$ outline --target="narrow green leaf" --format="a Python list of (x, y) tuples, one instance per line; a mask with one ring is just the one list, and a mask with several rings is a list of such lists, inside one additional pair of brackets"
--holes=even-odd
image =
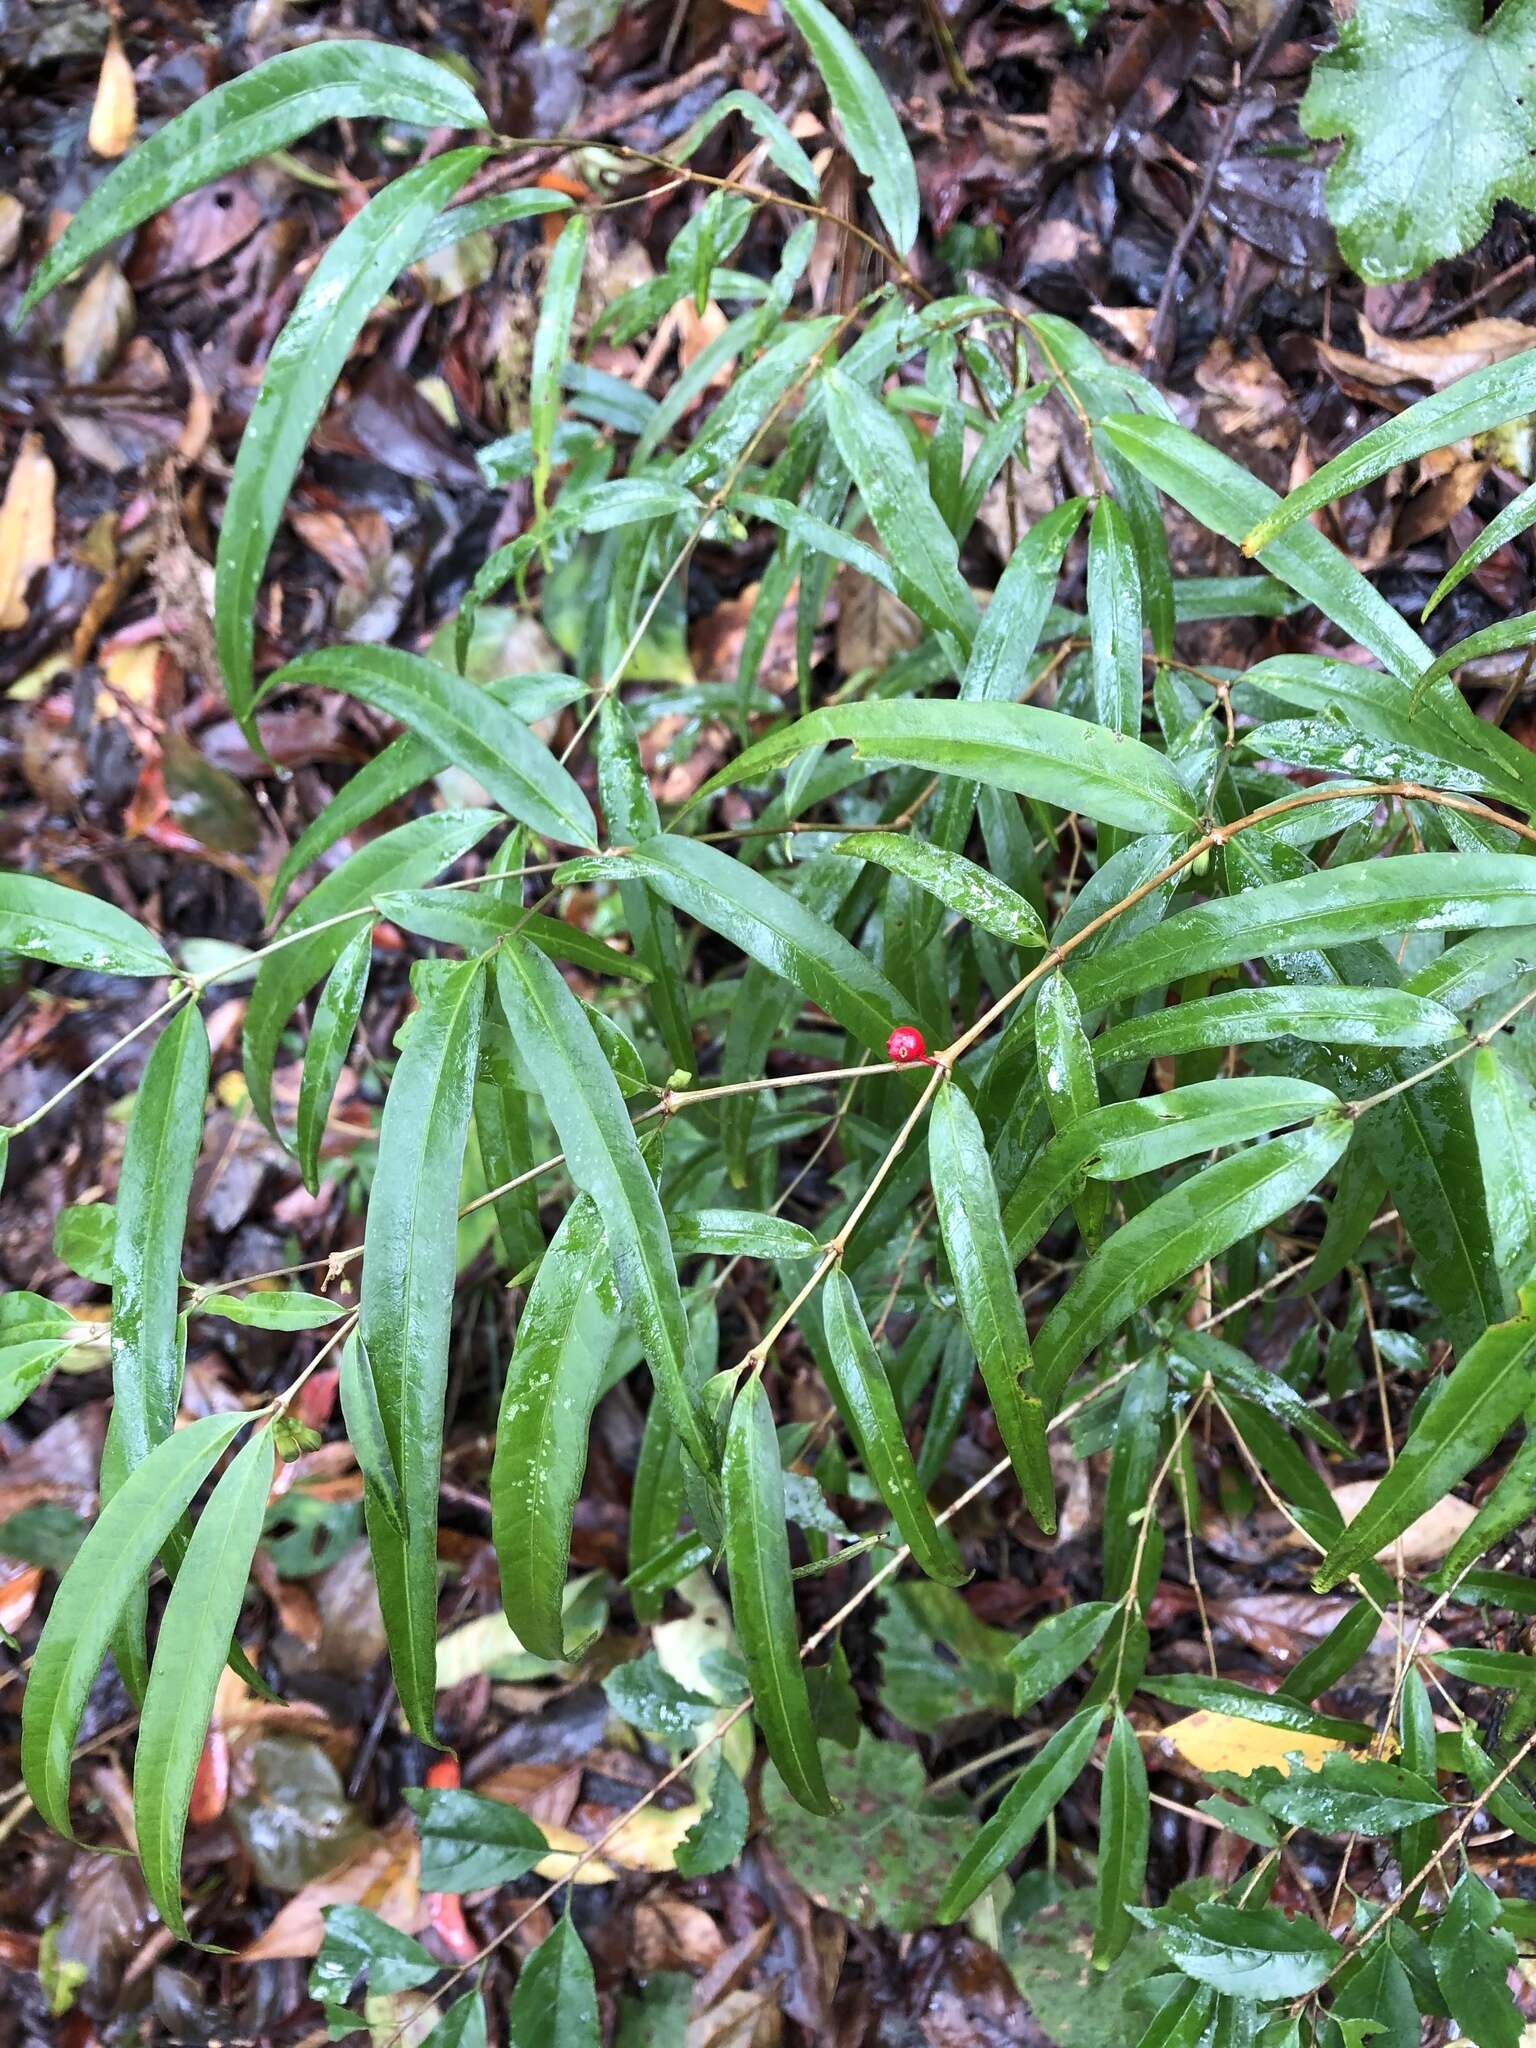
[(416, 935), (476, 952), (488, 952), (512, 933), (550, 957), (568, 959), (591, 974), (611, 974), (635, 981), (649, 982), (651, 970), (640, 961), (558, 917), (536, 914), (516, 900), (492, 896), (484, 890), (477, 892), (380, 891), (374, 902), (380, 916)]
[[(1156, 1352), (1137, 1363), (1118, 1399), (1106, 1487), (1101, 1546), (1104, 1597), (1127, 1602), (1127, 1620), (1139, 1619), (1141, 1606), (1158, 1574), (1162, 1542), (1153, 1494), (1170, 1414), (1169, 1376), (1165, 1360)], [(1116, 1665), (1124, 1662), (1125, 1635), (1123, 1629)]]
[(1054, 1492), (1041, 1403), (1036, 1394), (1028, 1334), (983, 1135), (973, 1108), (952, 1081), (940, 1089), (930, 1115), (929, 1163), (939, 1222), (963, 1320), (969, 1331), (1000, 1433), (1027, 1502), (1042, 1530), (1055, 1528)]
[(1196, 824), (1195, 805), (1165, 760), (1150, 747), (1053, 710), (1019, 704), (901, 700), (824, 706), (755, 744), (703, 785), (692, 803), (705, 802), (722, 788), (757, 782), (801, 752), (839, 740), (852, 740), (856, 758), (916, 767), (1016, 792), (1136, 833), (1185, 832)]
[(963, 654), (969, 650), (978, 626), (977, 605), (959, 571), (956, 541), (933, 499), (901, 425), (879, 400), (839, 371), (828, 368), (820, 379), (826, 415), (837, 448), (859, 491), (866, 510), (890, 557), (899, 596), (934, 630), (951, 634)]
[(820, 198), (819, 178), (809, 157), (779, 116), (754, 93), (738, 89), (723, 93), (668, 151), (673, 162), (686, 163), (716, 126), (731, 113), (739, 113), (762, 139), (772, 162), (813, 200)]
[(780, 1456), (768, 1397), (755, 1375), (738, 1393), (731, 1414), (723, 1464), (726, 1548), (733, 1616), (752, 1687), (753, 1709), (772, 1759), (792, 1796), (809, 1811), (829, 1814), (834, 1808), (824, 1777), (812, 1721), (806, 1680), (799, 1654)]
[(782, 1217), (759, 1211), (722, 1208), (674, 1213), (669, 1220), (672, 1245), (679, 1256), (702, 1254), (770, 1260), (799, 1260), (820, 1255), (822, 1247), (812, 1232)]
[(535, 510), (541, 517), (544, 512), (560, 403), (562, 369), (566, 359), (585, 258), (588, 235), (587, 217), (579, 213), (567, 223), (549, 256), (538, 323), (534, 334), (529, 403), (529, 417), (534, 456), (533, 475)]
[(314, 887), (279, 925), (276, 944), (263, 960), (249, 995), (244, 1026), (242, 1066), (253, 1107), (267, 1130), (277, 1137), (272, 1098), (272, 1073), (282, 1035), (297, 1004), (332, 968), (357, 928), (352, 922), (332, 922), (352, 911), (365, 912), (378, 891), (420, 886), (461, 856), (501, 820), (489, 809), (432, 812), (372, 839)]
[[(621, 883), (620, 894), (625, 926), (631, 936), (637, 958), (652, 971), (652, 1006), (662, 1039), (675, 1066), (688, 1073), (694, 1069), (695, 1056), (682, 959), (675, 922), (643, 884)], [(616, 694), (608, 694), (601, 703), (595, 747), (599, 793), (609, 844), (632, 845), (659, 834), (660, 820), (629, 715)]]
[(573, 1518), (587, 1459), (589, 1425), (622, 1316), (602, 1217), (589, 1195), (579, 1195), (544, 1255), (520, 1319), (502, 1393), (490, 1482), (493, 1540), (498, 1562), (504, 1612), (515, 1635), (532, 1654), (557, 1662), (566, 1658), (563, 1613)]
[(1415, 681), (1413, 701), (1416, 705), (1438, 683), (1464, 664), (1488, 655), (1528, 646), (1536, 639), (1536, 613), (1529, 613), (1499, 621), (1454, 643), (1433, 660)]
[(0, 954), (40, 960), (56, 966), (107, 974), (154, 977), (175, 972), (171, 960), (153, 934), (115, 905), (76, 889), (29, 874), (0, 871)]
[(507, 2048), (595, 2048), (600, 2048), (599, 2012), (592, 1964), (570, 1917), (561, 1918), (521, 1969), (507, 2013)]
[(1020, 1717), (1082, 1667), (1104, 1639), (1122, 1606), (1110, 1600), (1081, 1603), (1039, 1622), (1009, 1654), (1006, 1661), (1015, 1679), (1014, 1713)]
[(946, 1885), (937, 1916), (941, 1924), (950, 1924), (963, 1915), (987, 1887), (1028, 1844), (1086, 1764), (1101, 1726), (1102, 1712), (1094, 1706), (1079, 1713), (1059, 1728), (1014, 1782), (999, 1808), (978, 1832)]
[(1113, 945), (1069, 970), (1084, 1012), (1184, 979), (1254, 959), (1414, 931), (1515, 926), (1536, 922), (1536, 862), (1522, 856), (1451, 852), (1415, 854), (1353, 863), (1251, 888), (1177, 913), (1152, 928)]
[[(665, 1402), (653, 1401), (649, 1404), (634, 1476), (630, 1503), (628, 1561), (630, 1582), (642, 1579), (673, 1543), (684, 1499), (682, 1451)], [(631, 1599), (637, 1620), (647, 1625), (660, 1618), (663, 1604), (661, 1591), (630, 1583)]]
[(1421, 455), (1491, 430), (1536, 410), (1536, 349), (1527, 351), (1468, 374), (1413, 405), (1358, 440), (1316, 472), (1255, 523), (1250, 533), (1239, 537), (1245, 554), (1260, 554), (1267, 544), (1325, 505)]
[(317, 1002), (302, 1069), (296, 1124), (295, 1149), (306, 1188), (313, 1194), (318, 1190), (321, 1146), (339, 1078), (358, 1023), (372, 959), (372, 927), (364, 921), (347, 942)]
[(407, 1534), (406, 1508), (393, 1453), (384, 1426), (378, 1392), (360, 1336), (354, 1330), (342, 1347), (339, 1371), (339, 1398), (348, 1439), (355, 1454), (363, 1483), (365, 1503), (371, 1500), (376, 1517), (403, 1544)]
[(1010, 557), (982, 617), (961, 682), (960, 695), (963, 700), (1011, 701), (1020, 694), (1049, 611), (1062, 561), (1080, 523), (1085, 501), (1074, 497), (1049, 511), (1024, 535)]
[(1137, 1731), (1122, 1713), (1117, 1713), (1106, 1754), (1101, 1793), (1097, 1897), (1093, 1955), (1094, 1968), (1105, 1970), (1123, 1950), (1135, 1927), (1128, 1908), (1140, 1901), (1145, 1879), (1150, 1827), (1150, 1801), (1147, 1775)]
[(1164, 1951), (1183, 1973), (1223, 1994), (1249, 2001), (1301, 1997), (1320, 1986), (1343, 1958), (1343, 1952), (1331, 1935), (1305, 1914), (1289, 1917), (1276, 1907), (1241, 1908), (1214, 1902), (1201, 1902), (1190, 1919), (1183, 1908), (1140, 1909), (1135, 1917), (1157, 1930)]
[(1347, 1455), (1348, 1444), (1328, 1418), (1312, 1408), (1279, 1372), (1262, 1369), (1237, 1348), (1207, 1333), (1181, 1329), (1171, 1341), (1172, 1365), (1189, 1391), (1197, 1391), (1208, 1375), (1217, 1390), (1257, 1404), (1268, 1413), (1337, 1452)]
[(38, 301), (100, 251), (183, 196), (335, 119), (370, 116), (423, 128), (485, 126), (487, 117), (467, 85), (449, 68), (399, 45), (339, 38), (292, 49), (211, 90), (147, 138), (99, 184), (53, 244), (29, 286), (16, 318), (22, 319)]
[(1463, 581), (1502, 547), (1508, 544), (1536, 522), (1536, 484), (1532, 484), (1501, 510), (1445, 574), (1425, 605), (1421, 618), (1425, 619)]
[(395, 718), (477, 780), (508, 813), (554, 841), (593, 847), (598, 835), (590, 805), (572, 777), (515, 714), (461, 676), (425, 658), (389, 647), (353, 645), (320, 650), (291, 662), (263, 684), (262, 695), (308, 684), (337, 689)]
[(1368, 1503), (1329, 1551), (1314, 1576), (1316, 1590), (1326, 1591), (1358, 1570), (1440, 1500), (1491, 1451), (1516, 1418), (1536, 1399), (1536, 1322), (1524, 1315), (1490, 1327), (1441, 1381), (1425, 1405), (1391, 1469), (1379, 1481)]
[(1208, 1167), (1167, 1192), (1121, 1226), (1088, 1261), (1049, 1314), (1036, 1339), (1035, 1360), (1040, 1397), (1051, 1410), (1074, 1369), (1136, 1311), (1198, 1267), (1287, 1212), (1310, 1191), (1347, 1148), (1353, 1127), (1344, 1117), (1325, 1113), (1302, 1130), (1271, 1139)]
[(1463, 1531), (1429, 1583), (1438, 1591), (1456, 1585), (1468, 1568), (1506, 1536), (1536, 1516), (1536, 1434), (1527, 1434), (1511, 1461), (1479, 1505), (1476, 1515)]
[(1440, 1004), (1395, 988), (1298, 985), (1287, 987), (1244, 988), (1186, 1001), (1112, 1027), (1092, 1041), (1098, 1065), (1263, 1042), (1286, 1036), (1321, 1045), (1444, 1046), (1465, 1035), (1459, 1019)]
[(415, 260), (418, 264), (447, 247), (474, 234), (531, 217), (570, 210), (571, 200), (566, 194), (531, 187), (492, 194), (451, 207), (440, 213), (424, 235)]
[[(1100, 1106), (1092, 1048), (1084, 1030), (1076, 997), (1064, 975), (1057, 969), (1040, 984), (1035, 1013), (1037, 1067), (1042, 1094), (1054, 1129), (1063, 1134)], [(1099, 1243), (1108, 1211), (1108, 1191), (1103, 1185), (1078, 1185), (1071, 1198), (1085, 1247), (1091, 1251)]]
[(433, 1742), (437, 1581), (437, 1505), (454, 1288), (458, 1188), (471, 1107), (486, 984), (482, 961), (444, 967), (427, 985), (405, 1039), (381, 1118), (378, 1161), (366, 1220), (360, 1306), (360, 1370), (370, 1377), (405, 1519), (403, 1539), (384, 1507), (381, 1487), (365, 1488), (365, 1512), (397, 1692), (412, 1728), (423, 1741)]
[(916, 239), (920, 218), (919, 192), (912, 157), (900, 124), (879, 79), (853, 39), (822, 0), (785, 0), (785, 9), (806, 39), (855, 163), (869, 181), (873, 204), (898, 256), (906, 259)]
[(1190, 1673), (1178, 1673), (1143, 1678), (1141, 1689), (1152, 1696), (1189, 1709), (1210, 1711), (1347, 1744), (1361, 1744), (1371, 1733), (1364, 1723), (1319, 1714), (1282, 1694), (1270, 1694), (1234, 1681)]
[(670, 834), (660, 834), (623, 854), (567, 863), (558, 879), (607, 879), (643, 881), (657, 893), (809, 996), (865, 1046), (882, 1046), (890, 1031), (905, 1018), (910, 1004), (857, 948), (786, 890), (716, 848)]
[(1046, 931), (1034, 907), (1008, 885), (963, 856), (900, 832), (851, 833), (839, 841), (834, 851), (841, 856), (871, 862), (910, 879), (966, 921), (1014, 946), (1039, 947), (1046, 943)]
[(215, 567), (214, 634), (229, 704), (246, 737), (260, 750), (254, 715), (253, 656), (256, 603), (265, 563), (302, 453), (365, 322), (398, 273), (412, 262), (430, 224), (452, 194), (490, 153), (483, 149), (453, 150), (419, 165), (381, 189), (327, 246), (267, 356), (262, 382), (242, 438), (225, 504)]
[(1527, 1081), (1497, 1044), (1481, 1047), (1472, 1062), (1471, 1101), (1484, 1187), (1497, 1257), (1509, 1301), (1536, 1275), (1536, 1100)]
[[(112, 1636), (159, 1552), (215, 1464), (249, 1418), (242, 1412), (201, 1417), (169, 1437), (129, 1474), (88, 1531), (56, 1594), (31, 1665), (22, 1708), (21, 1762), (27, 1789), (41, 1817), (58, 1833), (73, 1839), (69, 1818), (69, 1771), (80, 1722)], [(218, 1641), (221, 1663), (228, 1645), (227, 1631)]]
[(853, 1436), (860, 1457), (920, 1569), (942, 1584), (959, 1586), (969, 1575), (950, 1531), (937, 1524), (920, 1486), (885, 1368), (871, 1337), (853, 1285), (840, 1270), (828, 1278), (824, 1308), (824, 1323), (832, 1391)]
[(1107, 495), (1096, 503), (1089, 534), (1087, 573), (1087, 607), (1090, 642), (1090, 695), (1096, 720), (1113, 733), (1135, 735), (1140, 733), (1142, 696), (1142, 610), (1140, 580), (1130, 527), (1121, 508)]
[(183, 1356), (178, 1321), (181, 1252), (192, 1182), (202, 1141), (210, 1056), (206, 1029), (195, 1001), (190, 1001), (165, 1026), (148, 1061), (135, 1100), (124, 1151), (114, 1215), (112, 1347), (113, 1407), (103, 1465), (103, 1492), (108, 1495), (175, 1429)]
[[(1099, 431), (1140, 473), (1210, 530), (1237, 544), (1281, 502), (1276, 495), (1236, 462), (1179, 425), (1161, 418), (1126, 415), (1104, 420)], [(1432, 658), (1429, 649), (1388, 603), (1322, 534), (1305, 524), (1289, 529), (1265, 545), (1258, 557), (1263, 566), (1307, 599), (1404, 682), (1413, 682)]]
[(714, 1469), (690, 1371), (687, 1327), (665, 1218), (617, 1083), (580, 1004), (556, 969), (520, 939), (512, 936), (497, 954), (497, 984), (502, 1006), (530, 1078), (538, 1085), (566, 1156), (567, 1170), (576, 1186), (591, 1195), (604, 1223), (620, 1294), (633, 1319), (656, 1384), (668, 1404), (677, 1432), (701, 1474)]
[(268, 1427), (257, 1430), (220, 1480), (196, 1524), (162, 1619), (138, 1732), (133, 1779), (135, 1836), (146, 1886), (164, 1924), (185, 1941), (190, 1938), (181, 1907), (181, 1854), (192, 1791), (229, 1645), (238, 1621), (275, 1471), (272, 1431)]
[(298, 1290), (271, 1290), (254, 1288), (243, 1296), (219, 1293), (195, 1298), (188, 1309), (191, 1314), (220, 1317), (242, 1326), (287, 1332), (320, 1328), (340, 1318), (346, 1311), (339, 1305), (314, 1294)]

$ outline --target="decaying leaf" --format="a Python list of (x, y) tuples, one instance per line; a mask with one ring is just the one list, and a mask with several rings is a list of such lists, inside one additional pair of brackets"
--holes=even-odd
[(117, 158), (126, 151), (133, 139), (137, 123), (137, 99), (134, 75), (115, 29), (112, 30), (104, 53), (87, 138), (91, 149), (102, 158)]
[(55, 471), (40, 434), (31, 431), (22, 437), (0, 506), (0, 630), (13, 631), (25, 625), (29, 615), (24, 593), (32, 575), (53, 560), (55, 541), (54, 521)]

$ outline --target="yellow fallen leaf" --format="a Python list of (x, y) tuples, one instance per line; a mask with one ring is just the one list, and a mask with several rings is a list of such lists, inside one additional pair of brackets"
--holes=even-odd
[(132, 71), (115, 30), (110, 35), (104, 55), (88, 131), (88, 144), (99, 157), (110, 158), (121, 156), (132, 142), (137, 124), (136, 86)]
[[(677, 1848), (701, 1816), (702, 1808), (695, 1803), (669, 1812), (652, 1806), (630, 1816), (604, 1846), (602, 1852), (573, 1873), (577, 1884), (600, 1884), (614, 1881), (620, 1869), (664, 1873), (674, 1870)], [(559, 1824), (541, 1821), (540, 1825), (551, 1852), (535, 1866), (537, 1874), (549, 1881), (568, 1876), (573, 1860), (591, 1846), (582, 1836)]]
[(136, 312), (133, 294), (122, 272), (110, 261), (103, 261), (92, 274), (71, 310), (61, 341), (61, 356), (69, 381), (76, 384), (94, 383), (110, 370), (134, 331)]
[(1299, 1753), (1307, 1767), (1316, 1768), (1327, 1753), (1345, 1750), (1343, 1741), (1253, 1721), (1212, 1710), (1198, 1710), (1162, 1729), (1161, 1734), (1183, 1760), (1202, 1773), (1216, 1771), (1245, 1775), (1266, 1765), (1288, 1775), (1288, 1756)]
[(143, 709), (154, 709), (161, 645), (160, 641), (149, 641), (135, 645), (116, 648), (106, 653), (102, 661), (103, 675), (108, 686), (98, 693), (98, 716), (106, 718), (119, 709), (123, 700)]
[(55, 530), (54, 517), (55, 471), (38, 433), (24, 434), (0, 506), (0, 630), (13, 631), (25, 625), (29, 614), (23, 595), (30, 577), (53, 559)]

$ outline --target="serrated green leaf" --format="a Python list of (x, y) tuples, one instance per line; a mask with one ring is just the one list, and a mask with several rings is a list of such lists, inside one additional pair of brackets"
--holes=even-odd
[(568, 1172), (576, 1186), (591, 1195), (603, 1219), (620, 1294), (633, 1319), (656, 1384), (668, 1404), (676, 1430), (701, 1474), (711, 1473), (713, 1462), (690, 1371), (688, 1333), (666, 1221), (617, 1083), (578, 1001), (554, 967), (518, 937), (509, 937), (497, 955), (497, 985), (503, 1009), (531, 1077), (537, 1082), (565, 1153)]
[(438, 1493), (455, 1273), (457, 1195), (471, 1107), (486, 984), (482, 961), (448, 966), (426, 987), (401, 1053), (381, 1119), (378, 1161), (366, 1220), (360, 1304), (360, 1369), (371, 1381), (405, 1522), (404, 1538), (383, 1505), (381, 1486), (365, 1488), (365, 1512), (397, 1692), (412, 1728), (427, 1743), (434, 1740)]
[(14, 872), (0, 872), (0, 954), (40, 960), (57, 966), (107, 974), (153, 977), (173, 973), (173, 964), (158, 940), (141, 924), (111, 903), (42, 877)]
[(1018, 1777), (995, 1813), (977, 1832), (945, 1888), (937, 1916), (941, 1924), (951, 1924), (963, 1914), (1002, 1870), (1025, 1848), (1086, 1764), (1103, 1720), (1097, 1707), (1083, 1710), (1059, 1728)]
[(598, 834), (590, 805), (572, 777), (517, 716), (461, 676), (424, 658), (389, 647), (352, 645), (317, 651), (291, 662), (263, 684), (263, 696), (288, 687), (314, 685), (340, 690), (398, 720), (457, 766), (476, 778), (495, 802), (548, 839), (585, 846), (595, 846)]
[(424, 128), (484, 126), (487, 118), (470, 89), (452, 70), (399, 44), (338, 38), (287, 51), (214, 88), (140, 144), (99, 185), (54, 242), (28, 288), (17, 317), (21, 319), (45, 295), (104, 248), (186, 194), (283, 147), (298, 136), (335, 119), (371, 116)]
[(941, 1232), (954, 1279), (958, 1301), (992, 1405), (996, 1423), (1031, 1512), (1045, 1531), (1055, 1528), (1055, 1501), (1043, 1411), (1036, 1389), (1029, 1339), (984, 1138), (973, 1108), (953, 1081), (941, 1088), (930, 1113), (929, 1164)]
[(760, 1380), (752, 1376), (736, 1397), (727, 1434), (723, 1467), (726, 1549), (733, 1616), (752, 1687), (753, 1710), (772, 1759), (791, 1795), (811, 1813), (829, 1813), (835, 1809), (822, 1772), (799, 1647), (789, 1555), (781, 1462), (771, 1410)]
[(962, 1584), (969, 1574), (950, 1531), (936, 1523), (919, 1483), (885, 1368), (868, 1330), (854, 1287), (843, 1272), (834, 1270), (827, 1282), (824, 1304), (824, 1325), (832, 1392), (854, 1438), (859, 1456), (919, 1567), (934, 1580), (950, 1586)]
[(268, 354), (262, 381), (241, 441), (225, 504), (215, 567), (214, 634), (229, 705), (247, 738), (261, 751), (254, 718), (253, 665), (255, 608), (265, 563), (304, 449), (365, 322), (398, 273), (412, 262), (425, 234), (448, 199), (490, 153), (484, 149), (453, 150), (416, 166), (375, 194), (326, 248)]
[(507, 2011), (508, 2048), (600, 2048), (598, 2001), (591, 1962), (570, 1917), (561, 1918), (523, 1965)]
[[(216, 1462), (250, 1418), (241, 1412), (200, 1417), (159, 1444), (127, 1477), (90, 1528), (57, 1591), (31, 1665), (22, 1708), (21, 1760), (27, 1789), (40, 1815), (55, 1831), (72, 1839), (68, 1806), (71, 1757), (84, 1711), (112, 1635), (159, 1552)], [(218, 1639), (221, 1664), (228, 1644), (227, 1634)]]
[(372, 960), (372, 928), (364, 922), (346, 943), (317, 1002), (302, 1069), (296, 1122), (295, 1149), (306, 1188), (313, 1194), (318, 1191), (321, 1147), (339, 1079), (358, 1023)]
[(1500, 1902), (1483, 1881), (1469, 1870), (1462, 1873), (1435, 1928), (1430, 1945), (1437, 1982), (1460, 2033), (1479, 2048), (1518, 2048), (1524, 2037), (1525, 2025), (1506, 1982), (1517, 1961), (1516, 1941), (1499, 1925)]
[(869, 182), (872, 201), (899, 257), (907, 258), (916, 239), (920, 218), (918, 185), (910, 149), (883, 85), (849, 33), (821, 0), (785, 0), (785, 9), (806, 40), (843, 131), (850, 154)]
[(1165, 1953), (1187, 1975), (1221, 1993), (1249, 2000), (1300, 1997), (1319, 1986), (1342, 1959), (1343, 1952), (1330, 1934), (1305, 1915), (1289, 1917), (1276, 1907), (1241, 1908), (1207, 1901), (1198, 1905), (1190, 1918), (1182, 1908), (1139, 1909), (1136, 1917), (1159, 1932)]
[(579, 1195), (546, 1251), (521, 1315), (502, 1393), (490, 1481), (493, 1541), (497, 1556), (504, 1612), (514, 1632), (528, 1650), (555, 1663), (567, 1659), (563, 1615), (573, 1518), (586, 1464), (590, 1421), (622, 1315), (601, 1214), (589, 1196)]
[(255, 1433), (217, 1484), (195, 1527), (162, 1619), (138, 1730), (133, 1779), (135, 1839), (146, 1886), (164, 1924), (185, 1941), (190, 1938), (181, 1907), (181, 1852), (193, 1787), (229, 1645), (237, 1625), (273, 1479), (276, 1461), (270, 1427)]
[(1356, 1571), (1401, 1534), (1487, 1456), (1511, 1424), (1536, 1398), (1536, 1322), (1523, 1315), (1489, 1328), (1439, 1383), (1389, 1470), (1378, 1483), (1368, 1503), (1330, 1549), (1314, 1576), (1316, 1590), (1326, 1591)]
[(545, 1836), (537, 1824), (513, 1804), (456, 1788), (409, 1787), (404, 1792), (405, 1801), (415, 1815), (421, 1844), (420, 1883), (423, 1891), (461, 1894), (511, 1883), (531, 1871), (548, 1852)]
[(674, 1860), (678, 1873), (685, 1878), (698, 1878), (715, 1874), (735, 1863), (744, 1849), (750, 1817), (746, 1794), (737, 1775), (723, 1755), (717, 1755), (707, 1808), (676, 1848)]

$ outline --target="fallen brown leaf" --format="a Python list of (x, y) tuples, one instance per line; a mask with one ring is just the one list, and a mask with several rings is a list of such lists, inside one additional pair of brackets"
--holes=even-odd
[(0, 506), (0, 631), (14, 631), (26, 625), (29, 612), (23, 595), (33, 574), (52, 560), (55, 546), (54, 494), (56, 474), (38, 433), (24, 434)]
[(104, 55), (88, 131), (88, 143), (97, 156), (113, 158), (123, 155), (133, 140), (137, 122), (137, 102), (134, 76), (115, 30), (110, 33)]
[[(1377, 1561), (1390, 1566), (1401, 1553), (1402, 1563), (1412, 1567), (1434, 1562), (1445, 1556), (1476, 1515), (1475, 1507), (1449, 1494), (1413, 1523), (1396, 1543), (1383, 1547), (1377, 1554)], [(1334, 1499), (1346, 1523), (1353, 1521), (1368, 1503), (1380, 1481), (1366, 1480), (1343, 1484), (1334, 1490)]]

